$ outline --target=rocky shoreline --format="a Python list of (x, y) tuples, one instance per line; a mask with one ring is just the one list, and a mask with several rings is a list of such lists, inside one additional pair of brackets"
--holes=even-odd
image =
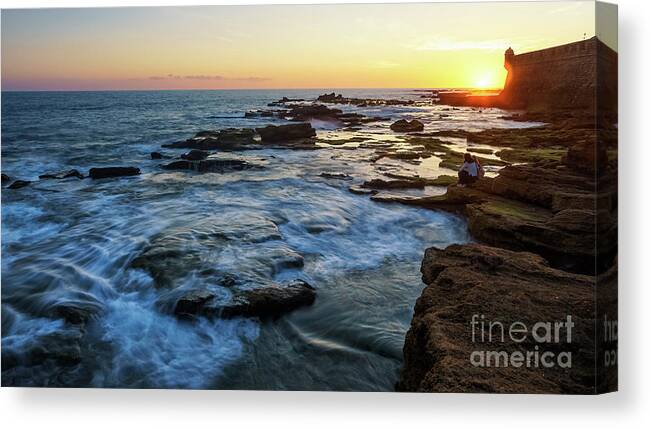
[[(369, 196), (376, 203), (397, 203), (462, 214), (467, 218), (469, 232), (480, 244), (454, 245), (445, 249), (429, 248), (423, 258), (421, 272), (426, 287), (416, 305), (404, 347), (404, 368), (395, 389), (402, 391), (441, 392), (535, 392), (594, 393), (594, 299), (595, 287), (603, 287), (609, 296), (616, 295), (617, 211), (617, 131), (608, 121), (595, 133), (593, 118), (568, 114), (510, 116), (511, 120), (537, 120), (547, 125), (525, 129), (491, 129), (475, 132), (455, 130), (428, 132), (418, 119), (393, 121), (387, 128), (400, 139), (369, 142), (365, 136), (355, 136), (340, 140), (320, 138), (309, 121), (317, 118), (354, 133), (364, 124), (389, 121), (385, 118), (347, 112), (324, 104), (356, 106), (412, 106), (415, 101), (348, 98), (332, 93), (310, 101), (285, 98), (269, 104), (272, 109), (246, 112), (244, 117), (284, 119), (288, 124), (200, 131), (190, 138), (161, 146), (169, 152), (151, 152), (150, 160), (159, 161), (159, 170), (222, 174), (265, 168), (265, 160), (244, 159), (236, 152), (266, 149), (305, 150), (370, 150), (367, 162), (377, 175), (361, 181), (345, 173), (324, 171), (317, 176), (329, 180), (347, 180), (350, 192)], [(181, 319), (249, 317), (272, 319), (316, 301), (317, 289), (303, 280), (273, 282), (268, 273), (244, 272), (259, 288), (241, 287), (240, 279), (213, 269), (200, 256), (231, 238), (213, 233), (216, 219), (210, 217), (193, 229), (192, 248), (175, 248), (177, 242), (189, 238), (174, 230), (156, 236), (127, 266), (148, 272), (160, 294), (159, 307)], [(564, 369), (488, 370), (469, 365), (468, 356), (474, 347), (466, 329), (475, 313), (507, 321), (537, 322), (558, 320), (570, 313), (574, 316), (576, 339), (570, 348), (576, 355), (576, 368), (570, 372)], [(432, 179), (382, 163), (390, 160), (417, 167), (429, 159), (440, 159), (438, 167), (455, 172), (462, 162), (463, 155), (448, 139), (464, 139), (491, 175), (468, 187), (457, 187), (455, 175), (443, 174)], [(79, 327), (79, 337), (51, 337), (59, 351), (33, 350), (33, 361), (51, 360), (79, 364), (79, 344), (86, 322), (99, 311), (100, 306), (71, 303), (53, 308), (51, 314)], [(90, 168), (87, 176), (75, 169), (41, 174), (38, 180), (99, 179), (138, 176), (141, 169), (132, 166)], [(303, 267), (303, 256), (281, 245), (268, 254), (274, 270)], [(279, 241), (277, 226), (263, 222), (250, 230), (241, 230), (237, 238), (253, 242)], [(177, 285), (179, 277), (195, 274), (232, 292), (228, 299), (209, 289), (184, 289)], [(35, 183), (2, 175), (2, 184), (13, 191)], [(446, 189), (444, 194), (434, 196), (399, 193), (432, 188)], [(507, 347), (508, 352), (523, 351), (535, 345), (531, 341)], [(617, 382), (612, 377), (600, 379), (604, 386)], [(18, 362), (3, 356), (3, 367)], [(554, 345), (537, 351), (560, 351)], [(171, 150), (188, 149), (180, 155)], [(611, 298), (604, 305), (616, 306)]]
[[(466, 138), (506, 147), (501, 153), (518, 153), (518, 159), (528, 163), (506, 166), (495, 178), (485, 178), (468, 187), (450, 186), (445, 195), (430, 197), (371, 197), (378, 202), (394, 202), (458, 212), (466, 216), (470, 233), (483, 244), (454, 245), (443, 250), (432, 248), (426, 251), (421, 270), (426, 287), (418, 301), (404, 348), (405, 364), (397, 387), (398, 391), (451, 392), (566, 393), (585, 394), (611, 389), (616, 385), (616, 374), (607, 376), (597, 366), (599, 357), (594, 338), (597, 328), (595, 295), (617, 295), (617, 140), (615, 127), (609, 126), (596, 130), (590, 129), (590, 117), (563, 119), (548, 115), (547, 126), (525, 130), (494, 130), (466, 134)], [(571, 314), (575, 327), (572, 344), (540, 344), (530, 339), (523, 342), (477, 343), (471, 331), (473, 316), (506, 323), (520, 322), (526, 325), (560, 320)], [(474, 352), (479, 349), (502, 357), (525, 354), (534, 350), (539, 354), (568, 351), (575, 357), (570, 368), (555, 366), (509, 366), (509, 360), (497, 361), (490, 367), (473, 365)], [(616, 314), (616, 299), (607, 299), (599, 312)]]

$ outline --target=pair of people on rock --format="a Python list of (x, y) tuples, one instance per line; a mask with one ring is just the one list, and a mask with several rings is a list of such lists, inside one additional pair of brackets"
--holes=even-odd
[(459, 179), (458, 184), (459, 186), (464, 187), (469, 184), (475, 183), (478, 179), (484, 177), (484, 170), (477, 158), (469, 153), (464, 153), (464, 161), (462, 165), (459, 170), (458, 175)]

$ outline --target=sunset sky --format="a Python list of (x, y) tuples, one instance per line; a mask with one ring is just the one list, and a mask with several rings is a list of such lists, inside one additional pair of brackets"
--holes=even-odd
[(229, 88), (466, 87), (501, 87), (504, 80), (503, 51), (510, 46), (518, 53), (583, 39), (595, 35), (594, 2), (388, 4), (366, 5), (241, 6), (14, 10), (2, 10), (2, 90), (196, 89)]

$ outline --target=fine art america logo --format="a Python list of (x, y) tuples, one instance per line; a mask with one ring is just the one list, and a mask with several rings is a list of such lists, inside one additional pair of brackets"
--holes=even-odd
[(474, 314), (471, 320), (472, 342), (478, 345), (491, 346), (510, 343), (519, 344), (526, 341), (536, 343), (528, 350), (475, 350), (470, 355), (470, 363), (476, 367), (504, 367), (551, 368), (555, 367), (572, 368), (572, 353), (567, 351), (557, 352), (540, 349), (542, 345), (568, 344), (572, 343), (572, 333), (575, 325), (569, 314), (564, 321), (555, 321), (551, 322), (541, 321), (530, 325), (519, 321), (508, 323), (486, 319), (484, 315)]

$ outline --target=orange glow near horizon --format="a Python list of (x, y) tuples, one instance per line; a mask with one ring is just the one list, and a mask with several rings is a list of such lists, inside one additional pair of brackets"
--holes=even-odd
[(574, 41), (594, 34), (594, 3), (590, 1), (574, 2), (496, 3), (441, 3), (181, 7), (2, 10), (2, 90), (200, 89), (317, 88), (502, 88), (506, 75), (503, 65), (503, 52), (510, 46), (518, 53)]

